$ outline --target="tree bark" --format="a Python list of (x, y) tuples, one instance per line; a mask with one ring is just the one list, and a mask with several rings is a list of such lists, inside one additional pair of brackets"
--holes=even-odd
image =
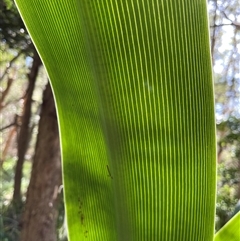
[(9, 77), (7, 81), (7, 86), (5, 90), (0, 94), (2, 94), (0, 98), (0, 112), (4, 106), (4, 101), (7, 95), (8, 94), (11, 87), (13, 83), (13, 81), (14, 79)]
[(22, 229), (20, 237), (20, 241), (53, 241), (57, 240), (56, 229), (58, 194), (58, 189), (61, 184), (61, 172), (60, 151), (60, 147), (56, 112), (50, 84), (48, 83), (44, 92), (42, 108), (40, 116), (39, 129), (36, 146), (30, 182), (27, 193), (27, 197), (24, 214), (22, 220)]
[(6, 158), (7, 153), (12, 142), (13, 138), (16, 134), (17, 130), (17, 126), (15, 126), (17, 125), (13, 126), (9, 132), (8, 136), (5, 143), (6, 143), (3, 149), (2, 154), (0, 158), (0, 169), (1, 169)]
[(17, 150), (18, 158), (15, 171), (14, 184), (13, 202), (17, 204), (21, 201), (21, 188), (22, 170), (24, 162), (25, 154), (27, 150), (29, 137), (29, 124), (31, 116), (31, 111), (32, 97), (38, 72), (41, 65), (42, 64), (39, 56), (36, 51), (34, 52), (33, 63), (30, 72), (28, 76), (29, 84), (24, 102), (24, 106), (19, 135), (18, 137), (17, 144), (18, 145)]

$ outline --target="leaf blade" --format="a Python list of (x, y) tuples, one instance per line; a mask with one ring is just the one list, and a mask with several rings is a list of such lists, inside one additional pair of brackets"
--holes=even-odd
[(240, 212), (239, 212), (233, 216), (228, 222), (228, 223), (223, 226), (216, 234), (214, 238), (214, 241), (222, 241), (226, 240), (233, 241), (238, 241), (240, 238)]
[[(27, 1), (17, 0), (26, 23), (48, 71), (54, 91), (59, 116), (63, 157), (64, 187), (70, 240), (78, 240), (86, 237), (91, 240), (213, 240), (216, 170), (214, 113), (211, 68), (208, 37), (206, 5), (205, 1), (155, 1), (147, 2), (139, 0), (125, 2), (111, 1), (82, 1), (78, 3), (74, 1)], [(108, 164), (113, 179), (109, 178), (106, 166)]]

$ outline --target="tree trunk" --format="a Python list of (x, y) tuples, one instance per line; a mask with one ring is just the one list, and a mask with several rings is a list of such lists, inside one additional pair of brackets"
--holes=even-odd
[(22, 221), (22, 229), (20, 237), (20, 241), (53, 241), (57, 240), (56, 229), (57, 210), (58, 198), (58, 189), (61, 184), (61, 172), (60, 149), (57, 120), (55, 106), (50, 84), (48, 83), (44, 92), (42, 108), (40, 116), (39, 129), (36, 146), (30, 182), (27, 193), (27, 198)]
[(16, 134), (17, 130), (17, 126), (15, 126), (17, 125), (13, 126), (9, 132), (8, 136), (5, 143), (6, 143), (3, 149), (2, 154), (0, 158), (0, 169), (1, 169), (6, 158), (7, 153), (14, 137)]
[(3, 92), (0, 94), (2, 94), (0, 98), (0, 111), (2, 110), (4, 106), (4, 102), (6, 97), (8, 94), (13, 83), (14, 79), (9, 77), (7, 81), (7, 86)]
[(15, 171), (14, 184), (13, 203), (17, 203), (22, 200), (21, 199), (21, 188), (22, 170), (26, 151), (27, 151), (29, 136), (29, 124), (31, 116), (31, 112), (32, 96), (34, 89), (37, 76), (39, 68), (42, 64), (40, 59), (39, 56), (36, 51), (34, 52), (33, 63), (31, 69), (31, 70), (28, 76), (29, 84), (24, 102), (24, 106), (23, 113), (21, 121), (21, 125), (19, 134), (17, 142), (18, 146), (17, 148), (18, 158)]

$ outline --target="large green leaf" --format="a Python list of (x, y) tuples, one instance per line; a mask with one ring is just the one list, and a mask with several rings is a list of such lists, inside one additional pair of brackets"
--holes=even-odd
[(216, 172), (214, 106), (206, 2), (205, 0), (117, 0), (47, 0), (16, 0), (17, 4), (24, 20), (48, 72), (55, 96), (60, 126), (63, 167), (64, 189), (69, 235), (71, 241), (87, 239), (92, 240), (106, 240), (133, 241), (137, 240), (188, 241), (212, 241), (214, 233), (214, 221)]

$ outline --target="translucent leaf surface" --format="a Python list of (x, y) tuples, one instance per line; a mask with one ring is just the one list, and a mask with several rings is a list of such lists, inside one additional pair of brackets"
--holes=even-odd
[(228, 240), (229, 241), (239, 241), (240, 239), (240, 212), (238, 212), (232, 219), (219, 230), (215, 236), (214, 241), (224, 241)]
[(131, 0), (126, 1), (102, 0), (63, 1), (17, 0), (19, 9), (36, 46), (47, 69), (55, 95), (60, 125), (63, 166), (64, 190), (70, 241), (87, 240), (115, 240), (124, 241), (148, 240), (177, 241), (212, 241), (214, 233), (215, 192), (216, 180), (216, 161), (214, 107), (206, 2), (202, 0), (161, 1)]

